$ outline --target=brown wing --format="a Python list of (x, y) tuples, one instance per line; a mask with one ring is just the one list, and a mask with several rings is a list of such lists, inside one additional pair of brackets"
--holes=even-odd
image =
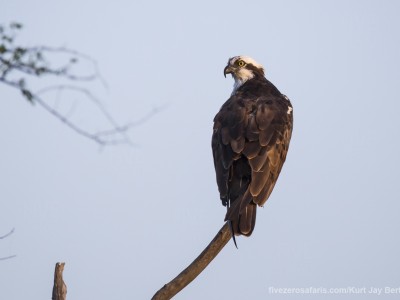
[(250, 235), (254, 228), (256, 213), (256, 204), (262, 206), (267, 200), (273, 189), (286, 158), (292, 131), (293, 116), (290, 101), (284, 96), (269, 95), (252, 100), (233, 96), (224, 104), (214, 120), (214, 131), (212, 139), (212, 145), (217, 181), (221, 199), (224, 205), (228, 205), (226, 220), (231, 220), (236, 234)]

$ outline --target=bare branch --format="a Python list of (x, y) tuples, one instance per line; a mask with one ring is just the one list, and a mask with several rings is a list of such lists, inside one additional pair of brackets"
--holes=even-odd
[(0, 82), (4, 83), (5, 84), (15, 88), (19, 88), (19, 86), (18, 82), (14, 81), (6, 80), (5, 78), (1, 77), (0, 78)]
[(154, 108), (143, 117), (138, 120), (134, 121), (133, 121), (122, 126), (116, 126), (115, 128), (108, 130), (100, 131), (95, 134), (100, 137), (105, 136), (115, 135), (117, 133), (122, 133), (127, 131), (134, 127), (135, 127), (144, 123), (150, 119), (156, 114), (165, 109), (166, 105), (161, 107), (156, 107)]
[(9, 236), (14, 233), (15, 229), (16, 228), (12, 228), (11, 231), (6, 234), (2, 236), (0, 236), (0, 239), (3, 239)]
[[(84, 82), (99, 79), (105, 87), (106, 84), (99, 71), (97, 63), (94, 59), (87, 55), (77, 51), (63, 47), (50, 47), (46, 46), (28, 47), (15, 46), (14, 43), (17, 31), (21, 29), (22, 25), (18, 23), (12, 23), (7, 27), (0, 25), (0, 83), (7, 85), (20, 91), (24, 98), (32, 104), (37, 104), (77, 133), (95, 142), (101, 146), (110, 145), (127, 144), (132, 145), (131, 141), (127, 134), (128, 130), (146, 121), (161, 110), (157, 107), (140, 120), (121, 125), (116, 121), (98, 98), (88, 89), (72, 84), (58, 84), (44, 88), (36, 92), (28, 87), (28, 81), (33, 77), (39, 77), (45, 75), (53, 76), (65, 80), (72, 82)], [(49, 105), (41, 95), (54, 91), (59, 94), (65, 91), (74, 92), (91, 101), (99, 110), (102, 117), (107, 123), (106, 128), (97, 132), (92, 131), (76, 123), (69, 118), (69, 114), (64, 114), (55, 106)], [(74, 66), (79, 61), (87, 61), (91, 66), (91, 72), (86, 75), (76, 74), (72, 71)], [(60, 55), (67, 61), (59, 67), (50, 66), (49, 53), (52, 58), (56, 55)]]
[(12, 256), (2, 257), (1, 256), (0, 261), (3, 260), (11, 259), (12, 258), (16, 257), (16, 255), (10, 255)]
[[(38, 93), (34, 94), (26, 90), (22, 90), (22, 94), (25, 92), (24, 96), (29, 98), (32, 103), (37, 103), (43, 108), (62, 122), (70, 128), (79, 134), (83, 136), (92, 140), (101, 145), (113, 145), (125, 143), (129, 143), (129, 140), (125, 139), (112, 139), (108, 140), (102, 138), (96, 134), (93, 134), (85, 130), (69, 120), (66, 116), (62, 115), (59, 111), (53, 108), (49, 105), (41, 98), (38, 95)], [(14, 87), (19, 88), (18, 82), (10, 81), (0, 77), (0, 81), (7, 85)], [(40, 92), (42, 93), (45, 92), (45, 89)]]
[(93, 95), (88, 89), (72, 85), (53, 85), (55, 86), (51, 86), (41, 89), (34, 94), (39, 95), (52, 91), (62, 92), (67, 90), (72, 91), (74, 91), (83, 94), (97, 106), (106, 118), (111, 124), (112, 125), (116, 127), (119, 127), (118, 123), (117, 123), (101, 102), (98, 98)]
[[(27, 90), (22, 90), (23, 95), (28, 98), (33, 103), (38, 103), (43, 108), (73, 130), (79, 134), (94, 141), (102, 146), (124, 144), (132, 144), (128, 136), (125, 134), (128, 130), (145, 122), (164, 109), (164, 107), (154, 108), (146, 115), (139, 120), (130, 122), (122, 126), (118, 125), (118, 124), (100, 102), (89, 90), (74, 86), (61, 85), (59, 86), (53, 86), (45, 88), (34, 94)], [(58, 88), (61, 91), (65, 89), (74, 90), (82, 93), (96, 105), (112, 126), (112, 129), (92, 133), (84, 129), (72, 122), (64, 115), (44, 101), (39, 95)], [(15, 88), (19, 88), (19, 84), (14, 81), (10, 81), (0, 77), (0, 82)], [(120, 138), (115, 138), (119, 134), (123, 136)]]
[[(90, 57), (90, 56), (74, 50), (63, 47), (49, 47), (45, 46), (29, 47), (16, 47), (9, 45), (6, 49), (3, 44), (4, 49), (1, 53), (0, 60), (4, 69), (0, 69), (0, 72), (7, 73), (10, 71), (16, 70), (31, 76), (50, 75), (61, 77), (74, 81), (90, 81), (100, 79), (103, 85), (106, 86), (105, 80), (103, 79), (99, 70), (97, 61)], [(94, 71), (93, 73), (86, 75), (77, 75), (70, 72), (72, 66), (77, 64), (78, 60), (86, 61), (90, 63)], [(69, 56), (68, 62), (61, 66), (56, 68), (48, 67), (48, 58), (45, 53), (51, 53), (59, 55), (65, 55)]]
[[(14, 233), (15, 229), (16, 228), (12, 228), (8, 233), (2, 236), (0, 236), (0, 239), (2, 239), (6, 238), (12, 234)], [(11, 256), (1, 257), (0, 256), (0, 261), (3, 260), (11, 259), (12, 258), (16, 257), (16, 255), (9, 255)]]
[(165, 300), (170, 299), (184, 288), (199, 275), (218, 254), (231, 238), (231, 233), (229, 228), (228, 223), (225, 223), (214, 238), (210, 243), (196, 259), (184, 270), (176, 277), (171, 281), (163, 286), (152, 298), (152, 300)]
[(67, 288), (65, 283), (63, 280), (63, 272), (65, 264), (64, 262), (62, 263), (56, 263), (55, 268), (54, 278), (54, 282), (52, 294), (52, 300), (66, 300)]
[(40, 98), (37, 96), (33, 95), (33, 98), (35, 101), (37, 103), (50, 113), (53, 115), (70, 128), (79, 134), (90, 139), (91, 139), (101, 145), (107, 145), (107, 141), (101, 139), (95, 135), (88, 132), (81, 128), (76, 125), (63, 115), (53, 108)]

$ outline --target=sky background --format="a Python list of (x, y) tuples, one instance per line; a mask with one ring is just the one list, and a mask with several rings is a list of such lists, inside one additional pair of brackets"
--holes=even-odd
[[(294, 130), (287, 160), (274, 191), (263, 209), (259, 209), (254, 233), (250, 238), (238, 237), (239, 251), (230, 242), (199, 277), (174, 298), (180, 299), (395, 299), (400, 295), (320, 295), (310, 296), (269, 294), (269, 287), (378, 287), (400, 287), (399, 231), (400, 193), (399, 93), (400, 79), (400, 2), (396, 1), (171, 1), (38, 1), (0, 0), (0, 22), (20, 21), (26, 26), (17, 40), (22, 45), (66, 46), (90, 55), (97, 60), (107, 87), (97, 81), (83, 86), (91, 89), (120, 123), (139, 119), (158, 106), (165, 108), (146, 122), (132, 129), (129, 134), (134, 146), (121, 145), (103, 148), (72, 131), (38, 106), (32, 106), (14, 89), (0, 85), (0, 236), (15, 228), (14, 234), (0, 241), (0, 257), (16, 254), (15, 258), (0, 262), (0, 299), (51, 299), (55, 262), (66, 261), (64, 278), (68, 288), (67, 299), (147, 299), (185, 268), (208, 244), (223, 224), (225, 209), (219, 201), (210, 145), (213, 117), (232, 92), (233, 80), (222, 76), (228, 57), (242, 54), (249, 55), (265, 66), (267, 78), (291, 99), (294, 109)], [(83, 126), (104, 130), (104, 122), (94, 108), (81, 98), (72, 96), (57, 100), (50, 95), (46, 100), (65, 112), (74, 107), (70, 117)], [(34, 87), (52, 83), (51, 79), (44, 79)]]

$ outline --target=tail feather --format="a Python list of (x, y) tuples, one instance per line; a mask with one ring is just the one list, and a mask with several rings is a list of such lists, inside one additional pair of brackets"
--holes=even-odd
[(225, 221), (230, 221), (232, 229), (235, 235), (241, 235), (250, 236), (253, 231), (255, 226), (257, 205), (252, 201), (252, 197), (248, 189), (243, 196), (243, 197), (235, 199), (232, 204), (228, 209), (225, 219)]
[(253, 203), (249, 203), (245, 208), (243, 212), (239, 216), (239, 229), (241, 234), (246, 236), (250, 236), (253, 231), (255, 226), (256, 214), (256, 210), (257, 206)]

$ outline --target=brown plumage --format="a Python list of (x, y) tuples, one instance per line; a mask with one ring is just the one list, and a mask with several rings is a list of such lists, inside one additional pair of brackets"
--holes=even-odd
[(241, 235), (250, 236), (255, 226), (257, 206), (263, 206), (272, 192), (286, 157), (292, 132), (293, 118), (292, 107), (288, 98), (279, 92), (277, 88), (264, 77), (264, 68), (249, 57), (238, 56), (230, 59), (223, 74), (231, 74), (235, 80), (234, 90), (231, 96), (223, 105), (214, 119), (214, 127), (212, 139), (212, 147), (218, 187), (223, 205), (227, 207), (226, 221), (230, 221), (235, 235)]

